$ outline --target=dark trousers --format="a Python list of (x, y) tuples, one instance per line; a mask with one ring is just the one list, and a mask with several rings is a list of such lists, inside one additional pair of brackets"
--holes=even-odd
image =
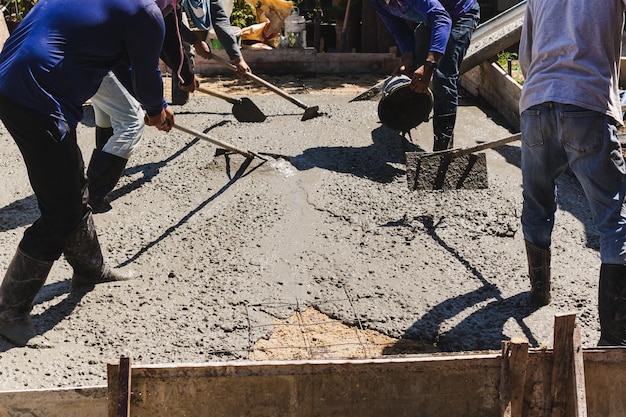
[[(22, 155), (26, 166), (31, 186), (37, 199), (41, 216), (25, 231), (19, 246), (22, 251), (33, 258), (44, 261), (53, 261), (58, 259), (62, 253), (68, 236), (90, 209), (87, 204), (88, 198), (87, 182), (83, 158), (76, 140), (76, 129), (61, 125), (65, 129), (59, 130), (58, 120), (28, 108), (0, 94), (0, 119), (12, 136)], [(67, 130), (64, 136), (62, 130)]]
[[(478, 2), (466, 14), (452, 24), (450, 36), (444, 54), (439, 61), (438, 67), (433, 76), (433, 117), (456, 114), (458, 105), (458, 91), (457, 82), (461, 63), (469, 47), (472, 34), (477, 27), (480, 17), (480, 8)], [(417, 27), (414, 34), (416, 43), (415, 58), (416, 68), (423, 65), (428, 53), (431, 39), (431, 27), (422, 24)]]

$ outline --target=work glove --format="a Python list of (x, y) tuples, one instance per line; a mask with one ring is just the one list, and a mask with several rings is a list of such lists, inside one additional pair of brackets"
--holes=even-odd
[(146, 125), (156, 127), (158, 130), (168, 132), (171, 130), (174, 125), (174, 113), (169, 107), (165, 107), (158, 115), (150, 116), (146, 113), (144, 117), (144, 121)]

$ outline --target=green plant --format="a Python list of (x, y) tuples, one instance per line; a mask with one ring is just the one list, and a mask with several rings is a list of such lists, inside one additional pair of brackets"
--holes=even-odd
[(7, 0), (2, 3), (2, 9), (4, 17), (8, 20), (21, 21), (24, 17), (32, 8), (36, 4), (37, 0)]
[(231, 14), (230, 19), (232, 25), (242, 28), (250, 26), (256, 23), (256, 16), (254, 8), (244, 0), (235, 0)]
[(518, 60), (518, 54), (513, 52), (504, 51), (499, 53), (497, 57), (497, 61), (500, 67), (505, 71), (517, 82), (521, 85), (525, 84), (524, 83), (524, 79), (521, 73), (520, 66)]
[(508, 67), (508, 61), (511, 60), (515, 60), (519, 59), (517, 53), (505, 51), (498, 53), (497, 60), (498, 64), (504, 69), (506, 70)]

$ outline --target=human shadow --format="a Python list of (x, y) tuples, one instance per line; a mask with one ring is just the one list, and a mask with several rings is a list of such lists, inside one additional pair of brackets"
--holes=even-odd
[[(538, 309), (530, 303), (528, 291), (505, 299), (498, 288), (487, 280), (479, 270), (475, 267), (457, 250), (449, 245), (437, 233), (437, 228), (441, 220), (436, 224), (431, 216), (419, 216), (414, 219), (421, 222), (426, 232), (438, 245), (451, 254), (459, 263), (463, 265), (475, 280), (482, 284), (479, 288), (465, 294), (445, 300), (430, 310), (404, 332), (403, 339), (427, 341), (442, 351), (448, 351), (498, 349), (503, 338), (503, 327), (508, 320), (513, 319), (517, 322), (530, 344), (536, 346), (538, 342), (529, 327), (524, 323), (524, 319)], [(489, 300), (493, 300), (464, 319), (452, 329), (441, 335), (440, 329), (442, 323), (463, 313), (468, 307), (483, 303)], [(398, 351), (398, 347), (390, 346), (385, 354)], [(399, 345), (405, 345), (402, 341)]]
[(0, 233), (26, 226), (31, 224), (40, 217), (40, 213), (37, 200), (34, 194), (33, 194), (18, 200), (16, 200), (5, 206), (0, 209)]
[[(93, 289), (93, 286), (87, 286), (79, 288), (72, 288), (70, 279), (44, 285), (38, 293), (34, 300), (35, 305), (64, 297), (61, 301), (42, 312), (38, 314), (31, 315), (30, 318), (37, 330), (37, 335), (42, 335), (51, 330), (74, 311), (86, 294)], [(0, 337), (0, 352), (5, 352), (17, 346)]]
[(335, 172), (350, 174), (382, 183), (390, 183), (396, 178), (405, 174), (406, 170), (395, 167), (390, 164), (405, 164), (405, 152), (412, 151), (416, 152), (422, 150), (419, 146), (408, 140), (405, 136), (398, 132), (387, 128), (382, 125), (372, 131), (372, 145), (364, 147), (320, 147), (307, 149), (301, 154), (291, 158), (290, 163), (297, 169), (302, 171), (311, 169), (316, 167)]

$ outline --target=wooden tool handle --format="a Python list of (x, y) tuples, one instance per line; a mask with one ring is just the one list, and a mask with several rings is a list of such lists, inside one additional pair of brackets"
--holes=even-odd
[[(301, 108), (306, 109), (310, 108), (306, 104), (288, 94), (284, 91), (263, 79), (259, 77), (252, 73), (246, 73), (245, 76), (255, 81), (271, 90), (279, 95), (295, 104)], [(212, 53), (210, 58), (229, 68), (235, 72), (237, 72), (237, 67), (229, 62), (225, 59), (213, 53)]]
[(449, 155), (453, 157), (457, 157), (465, 155), (500, 146), (521, 139), (521, 133), (517, 133), (517, 134), (503, 138), (493, 141), (486, 142), (482, 144), (471, 147), (461, 148), (433, 152), (429, 155), (436, 156), (440, 156)]
[(201, 87), (198, 87), (195, 89), (201, 92), (215, 97), (220, 98), (225, 100), (231, 104), (238, 104), (241, 102), (240, 100), (211, 90), (205, 89)]
[(225, 142), (212, 138), (209, 136), (198, 131), (175, 124), (172, 126), (177, 129), (219, 146), (227, 150), (238, 153), (248, 158), (252, 158), (256, 157), (263, 160), (268, 161), (269, 159), (258, 154), (247, 150), (243, 150), (235, 146)]

